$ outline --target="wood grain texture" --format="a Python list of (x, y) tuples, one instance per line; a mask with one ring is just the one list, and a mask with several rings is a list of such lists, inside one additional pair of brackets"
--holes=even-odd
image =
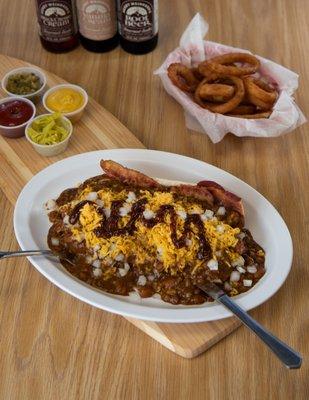
[[(99, 55), (86, 53), (81, 47), (66, 55), (51, 55), (41, 48), (35, 25), (34, 0), (12, 0), (0, 0), (0, 53), (23, 59), (53, 72), (72, 82), (83, 85), (92, 97), (113, 114), (148, 147), (188, 155), (211, 163), (225, 169), (251, 184), (273, 203), (286, 221), (292, 235), (295, 253), (292, 271), (280, 291), (269, 301), (254, 311), (253, 316), (284, 340), (299, 350), (306, 357), (300, 371), (289, 371), (280, 366), (275, 358), (243, 327), (194, 360), (182, 359), (153, 341), (122, 318), (105, 313), (77, 301), (51, 285), (31, 267), (15, 259), (0, 268), (0, 399), (160, 399), (305, 399), (309, 398), (308, 369), (308, 235), (308, 157), (309, 145), (308, 124), (285, 136), (274, 139), (239, 139), (230, 135), (215, 146), (202, 134), (186, 131), (181, 107), (165, 93), (158, 79), (152, 76), (153, 70), (159, 66), (169, 52), (178, 45), (180, 35), (197, 10), (204, 14), (210, 24), (208, 39), (251, 50), (300, 73), (300, 87), (296, 95), (296, 101), (305, 113), (309, 115), (308, 25), (309, 3), (305, 0), (219, 0), (177, 0), (160, 1), (160, 43), (154, 52), (142, 57), (131, 56), (118, 49), (110, 53)], [(11, 224), (12, 208), (4, 195), (0, 195), (1, 207), (1, 248), (16, 248)], [(2, 169), (0, 179), (5, 179)]]
[(205, 351), (232, 332), (240, 325), (239, 321), (235, 318), (231, 318), (219, 321), (201, 323), (197, 324), (165, 324), (139, 320), (131, 318), (126, 318), (137, 327), (172, 351), (181, 356), (187, 358), (193, 358), (199, 355)]
[[(2, 157), (0, 186), (10, 202), (14, 205), (21, 190), (34, 174), (55, 161), (71, 155), (95, 149), (121, 147), (142, 147), (141, 143), (113, 116), (97, 103), (90, 98), (86, 113), (80, 121), (74, 125), (74, 135), (67, 150), (57, 157), (46, 158), (38, 155), (24, 137), (17, 140), (12, 140), (0, 136), (0, 157)], [(210, 322), (202, 324), (191, 324), (189, 328), (184, 325), (150, 323), (143, 321), (129, 319), (136, 326), (171, 350), (184, 357), (189, 358), (195, 357), (204, 351), (241, 325), (237, 319), (231, 318), (219, 322)], [(14, 68), (23, 65), (32, 65), (0, 54), (0, 76), (10, 68)], [(48, 83), (51, 87), (61, 80), (58, 77), (45, 71)], [(38, 105), (38, 109), (42, 111), (42, 105)], [(24, 263), (28, 263), (25, 258)], [(27, 154), (24, 153), (27, 148)]]

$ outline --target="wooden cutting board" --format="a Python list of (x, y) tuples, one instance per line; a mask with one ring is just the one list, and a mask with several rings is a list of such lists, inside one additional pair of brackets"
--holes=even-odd
[[(50, 158), (44, 157), (36, 153), (24, 137), (17, 139), (8, 139), (0, 136), (0, 187), (10, 202), (14, 205), (22, 188), (31, 178), (35, 174), (50, 164), (58, 160), (80, 153), (101, 149), (124, 148), (143, 148), (142, 143), (117, 119), (90, 97), (89, 103), (81, 120), (74, 125), (74, 131), (72, 139), (66, 151), (58, 156)], [(216, 343), (237, 328), (240, 324), (236, 319), (232, 318), (219, 321), (195, 324), (167, 324), (143, 321), (130, 318), (126, 318), (134, 325), (175, 353), (187, 358), (195, 357)], [(0, 55), (0, 77), (11, 69), (31, 65), (20, 60)], [(48, 86), (53, 86), (60, 83), (65, 83), (64, 80), (44, 70), (47, 76)], [(44, 112), (42, 105), (37, 105), (38, 113)], [(3, 91), (0, 97), (5, 97)]]

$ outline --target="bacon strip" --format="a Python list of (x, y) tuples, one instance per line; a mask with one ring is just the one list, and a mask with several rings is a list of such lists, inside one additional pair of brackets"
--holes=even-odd
[(205, 188), (210, 192), (211, 192), (215, 199), (216, 199), (221, 202), (224, 206), (238, 212), (240, 215), (244, 217), (244, 210), (242, 202), (242, 199), (236, 195), (226, 190), (221, 186), (215, 182), (211, 181), (202, 181), (197, 184), (199, 187), (203, 187)]
[(101, 160), (100, 165), (103, 170), (106, 174), (106, 175), (110, 177), (118, 180), (124, 183), (130, 184), (135, 186), (153, 188), (162, 186), (158, 182), (151, 178), (135, 170), (127, 168), (121, 165), (114, 161), (110, 160)]
[(206, 187), (194, 185), (195, 186), (182, 184), (181, 185), (173, 186), (171, 189), (172, 192), (185, 196), (189, 196), (199, 200), (206, 201), (209, 205), (213, 205), (214, 201), (214, 198), (212, 194)]
[[(244, 215), (244, 210), (241, 198), (226, 190), (221, 186), (215, 182), (211, 181), (201, 181), (195, 186), (183, 184), (171, 187), (172, 192), (185, 196), (190, 196), (202, 201), (206, 201), (209, 205), (213, 205), (215, 198), (224, 205), (224, 206), (237, 212), (243, 217)], [(101, 160), (100, 163), (101, 167), (108, 177), (113, 178), (125, 183), (140, 187), (149, 188), (158, 188), (162, 186), (157, 181), (138, 171), (127, 168), (112, 160)]]

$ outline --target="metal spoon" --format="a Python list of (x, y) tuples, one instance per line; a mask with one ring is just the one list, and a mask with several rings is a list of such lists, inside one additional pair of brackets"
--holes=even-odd
[(0, 251), (0, 260), (5, 258), (14, 257), (26, 256), (41, 255), (51, 255), (58, 256), (55, 254), (50, 250), (27, 250), (25, 251)]
[(284, 343), (272, 334), (256, 321), (240, 307), (215, 284), (210, 282), (201, 285), (197, 284), (198, 287), (207, 294), (230, 310), (235, 315), (266, 344), (287, 368), (293, 369), (300, 368), (302, 361), (300, 354)]
[[(51, 251), (52, 250), (27, 250), (25, 251), (0, 251), (0, 260), (3, 259), (13, 257), (32, 256), (39, 255), (43, 255), (55, 257), (59, 259), (60, 255)], [(73, 265), (75, 264), (69, 259), (62, 256), (60, 258), (68, 262)]]

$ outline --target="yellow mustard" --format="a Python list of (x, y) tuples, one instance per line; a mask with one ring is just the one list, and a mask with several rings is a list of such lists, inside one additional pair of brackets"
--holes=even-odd
[(73, 112), (77, 110), (83, 106), (85, 99), (81, 92), (72, 88), (59, 88), (51, 93), (46, 99), (46, 103), (47, 107), (53, 111), (58, 112), (66, 113)]

